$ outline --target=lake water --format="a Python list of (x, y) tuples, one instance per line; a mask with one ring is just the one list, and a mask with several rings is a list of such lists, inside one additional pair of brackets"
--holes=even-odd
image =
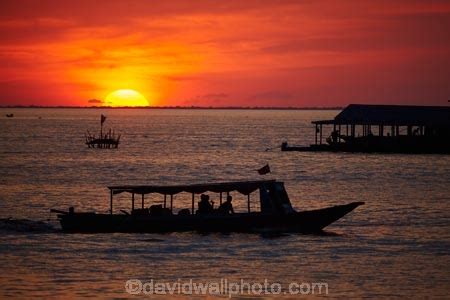
[[(264, 295), (265, 299), (281, 296), (288, 298), (297, 296), (284, 293), (291, 283), (328, 283), (328, 295), (314, 294), (309, 297), (356, 297), (373, 298), (414, 297), (447, 298), (450, 290), (450, 155), (398, 155), (280, 152), (281, 141), (306, 145), (315, 140), (311, 120), (332, 118), (338, 111), (257, 110), (21, 109), (0, 109), (0, 219), (0, 297), (28, 298), (33, 297), (52, 298), (89, 296), (115, 298), (132, 297), (125, 291), (125, 282), (130, 279), (164, 283), (183, 282), (208, 283), (226, 279), (230, 282), (279, 283), (283, 289), (282, 295)], [(55, 217), (48, 212), (50, 208), (66, 209), (73, 205), (78, 210), (105, 212), (109, 209), (107, 185), (124, 184), (175, 184), (252, 179), (274, 178), (284, 182), (294, 207), (300, 211), (356, 201), (365, 201), (365, 205), (328, 227), (323, 235), (290, 234), (274, 236), (251, 234), (214, 234), (202, 235), (195, 233), (152, 234), (63, 234)], [(101, 112), (107, 116), (105, 128), (114, 128), (122, 134), (120, 147), (116, 150), (89, 149), (84, 144), (84, 133), (88, 128), (91, 132), (99, 130)], [(190, 195), (176, 195), (174, 203), (175, 209), (190, 207)], [(126, 195), (116, 197), (116, 210), (130, 208), (130, 199)], [(235, 210), (246, 210), (245, 196), (234, 194)], [(272, 173), (262, 176), (255, 171), (268, 162)], [(162, 197), (151, 196), (146, 202), (161, 203)], [(15, 118), (5, 118), (6, 113), (15, 113)]]

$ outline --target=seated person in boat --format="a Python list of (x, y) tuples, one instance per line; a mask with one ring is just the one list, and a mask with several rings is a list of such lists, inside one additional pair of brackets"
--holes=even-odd
[(228, 195), (226, 201), (220, 205), (219, 209), (218, 207), (218, 212), (221, 214), (234, 214), (234, 212), (233, 207), (231, 202), (232, 200), (232, 196)]
[(200, 198), (202, 199), (198, 202), (198, 208), (197, 213), (200, 214), (205, 214), (212, 213), (214, 210), (213, 206), (213, 202), (210, 202), (209, 200), (209, 196), (204, 194), (202, 194)]

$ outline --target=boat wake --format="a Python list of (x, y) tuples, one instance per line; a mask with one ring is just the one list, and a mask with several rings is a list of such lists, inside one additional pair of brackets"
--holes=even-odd
[(56, 232), (59, 230), (47, 222), (26, 219), (2, 218), (0, 221), (0, 232), (5, 233), (49, 233)]

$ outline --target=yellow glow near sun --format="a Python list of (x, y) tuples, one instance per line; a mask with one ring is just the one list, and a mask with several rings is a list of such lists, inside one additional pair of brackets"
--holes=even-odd
[(134, 90), (130, 89), (119, 89), (107, 95), (105, 99), (105, 105), (110, 106), (149, 106), (149, 103), (145, 97), (140, 93)]

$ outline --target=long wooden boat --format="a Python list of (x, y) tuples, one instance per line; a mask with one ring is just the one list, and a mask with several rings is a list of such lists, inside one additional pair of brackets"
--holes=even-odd
[[(365, 202), (356, 202), (319, 209), (306, 211), (295, 211), (291, 204), (283, 183), (275, 180), (267, 180), (263, 181), (227, 182), (218, 183), (169, 186), (110, 186), (110, 209), (109, 213), (76, 212), (72, 207), (67, 211), (51, 209), (57, 214), (64, 232), (84, 232), (88, 233), (107, 232), (127, 232), (152, 233), (189, 231), (208, 232), (289, 232), (310, 233), (319, 232), (329, 225), (346, 215)], [(243, 213), (223, 214), (213, 211), (209, 213), (195, 213), (195, 196), (208, 192), (219, 193), (222, 203), (222, 195), (237, 192), (247, 196), (247, 212)], [(113, 213), (113, 196), (125, 192), (131, 194), (131, 212), (123, 211), (117, 214)], [(190, 209), (183, 209), (174, 215), (173, 202), (173, 196), (183, 192), (192, 194), (192, 204)], [(147, 207), (146, 209), (144, 196), (153, 193), (164, 195), (164, 205)], [(250, 211), (251, 205), (250, 194), (259, 190), (259, 203), (260, 211)], [(141, 208), (135, 208), (135, 195), (141, 195)], [(167, 200), (170, 196), (170, 208)]]

